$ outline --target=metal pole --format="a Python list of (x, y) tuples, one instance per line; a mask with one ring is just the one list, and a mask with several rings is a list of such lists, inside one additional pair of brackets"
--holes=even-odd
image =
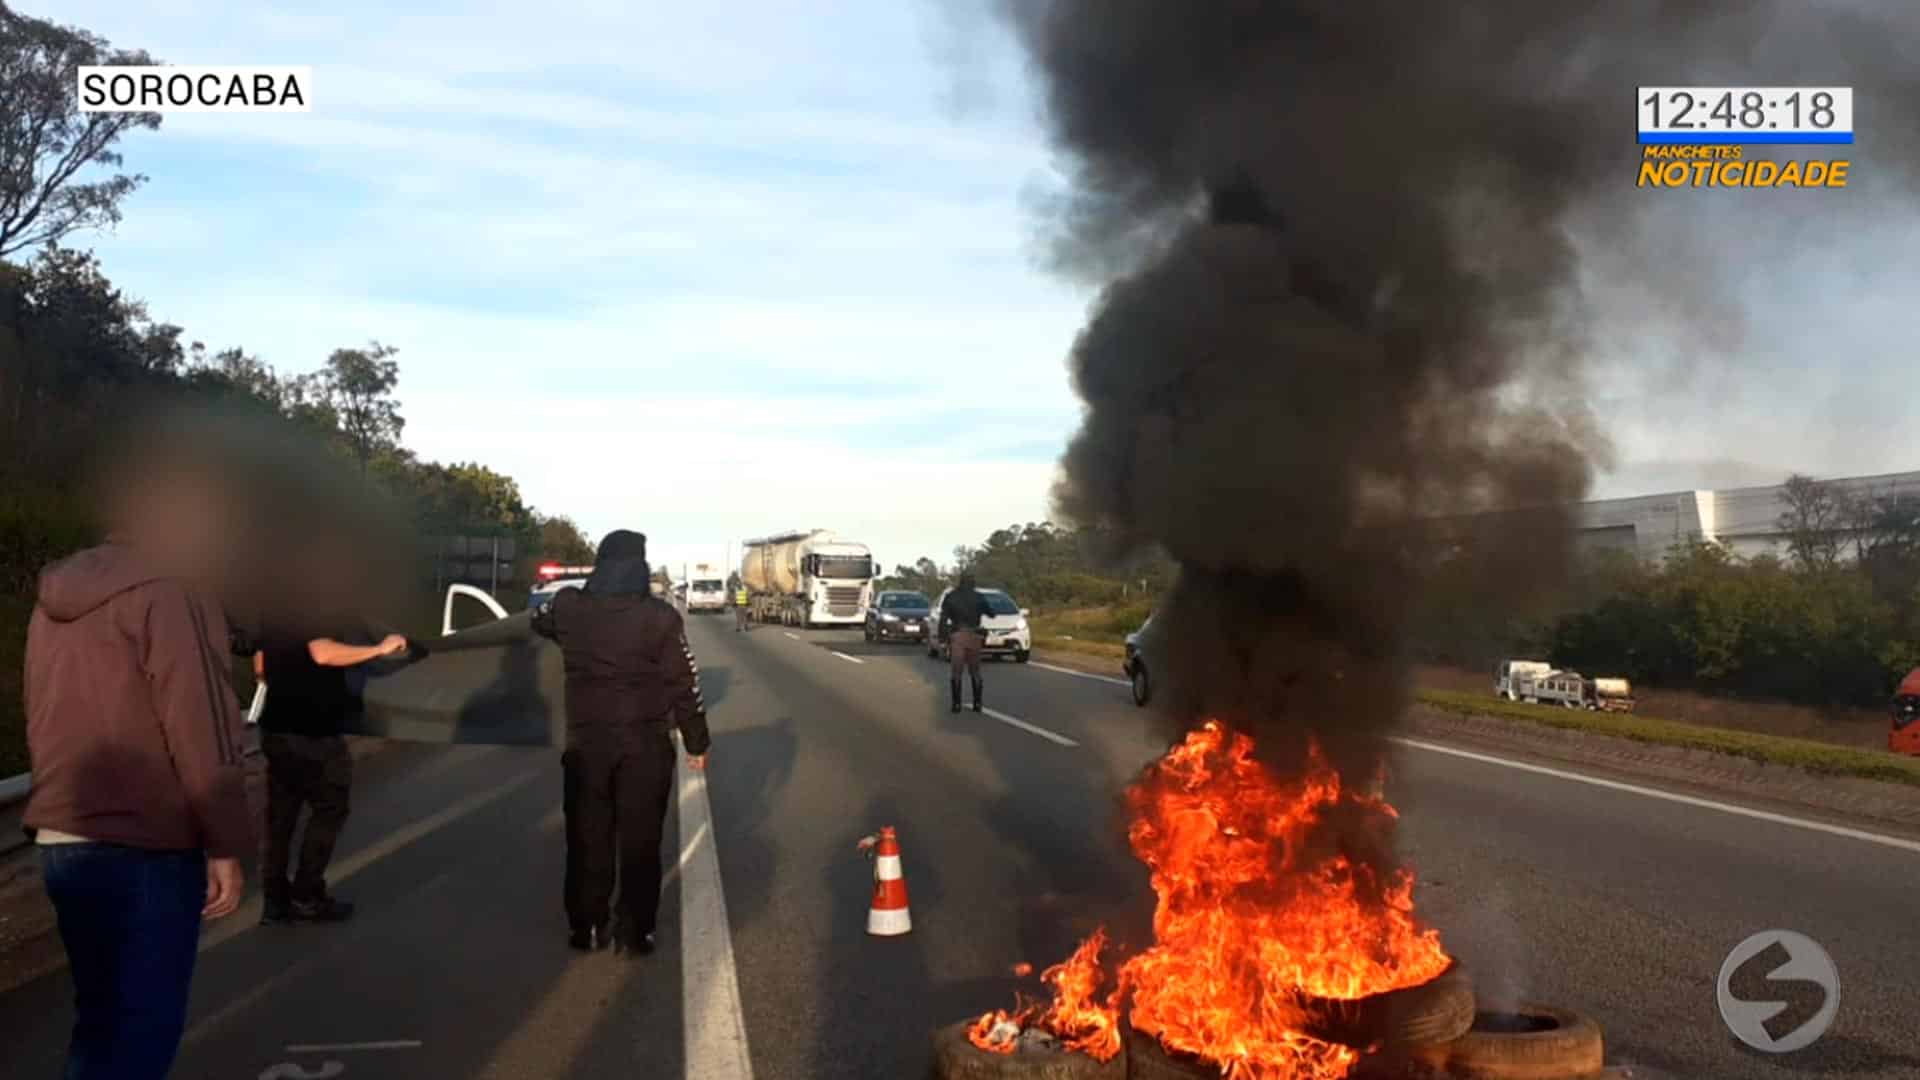
[(497, 598), (499, 561), (498, 548), (498, 536), (492, 538), (490, 545), (491, 555), (491, 564), (490, 593)]

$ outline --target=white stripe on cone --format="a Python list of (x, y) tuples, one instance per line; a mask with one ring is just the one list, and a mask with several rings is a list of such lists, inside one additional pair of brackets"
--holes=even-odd
[[(869, 934), (879, 936), (897, 936), (911, 932), (911, 920), (902, 864), (895, 842), (889, 830), (879, 842), (881, 849), (893, 848), (894, 853), (875, 855), (875, 898), (870, 906), (868, 925)], [(887, 884), (899, 882), (898, 889), (887, 889)], [(899, 907), (885, 906), (895, 902), (899, 903)]]
[(883, 936), (895, 936), (907, 934), (911, 931), (911, 919), (909, 909), (890, 910), (872, 909), (869, 915), (868, 931), (870, 935)]

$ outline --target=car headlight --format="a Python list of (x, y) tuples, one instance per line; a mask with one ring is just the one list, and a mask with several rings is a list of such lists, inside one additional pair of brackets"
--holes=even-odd
[(891, 613), (882, 613), (880, 617), (883, 622), (899, 622), (899, 616)]

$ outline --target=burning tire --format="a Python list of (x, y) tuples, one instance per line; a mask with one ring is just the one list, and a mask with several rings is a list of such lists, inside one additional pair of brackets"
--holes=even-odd
[[(941, 1080), (1125, 1080), (1129, 1076), (1128, 1055), (1124, 1050), (1110, 1061), (1100, 1062), (1088, 1055), (1022, 1041), (1012, 1053), (1003, 1054), (987, 1051), (974, 1046), (967, 1036), (972, 1022), (964, 1022), (941, 1029), (934, 1036), (935, 1074)], [(1211, 1075), (1217, 1080), (1217, 1070)]]
[(1326, 1041), (1358, 1048), (1378, 1046), (1395, 1053), (1450, 1044), (1469, 1033), (1476, 1018), (1476, 1005), (1471, 980), (1465, 968), (1456, 961), (1438, 976), (1422, 984), (1381, 993), (1352, 1002), (1328, 1001), (1311, 1009), (1321, 1014), (1321, 1020), (1309, 1028), (1308, 1033)]
[(1475, 1015), (1470, 1031), (1450, 1043), (1415, 1053), (1416, 1059), (1437, 1070), (1442, 1076), (1464, 1080), (1584, 1080), (1604, 1075), (1604, 1050), (1601, 1030), (1592, 1020), (1567, 1010), (1536, 1004), (1525, 1004), (1511, 1012), (1482, 1012)]
[(1156, 1037), (1128, 1028), (1124, 1056), (1128, 1060), (1128, 1080), (1217, 1080), (1221, 1075), (1220, 1067), (1186, 1055), (1179, 1055), (1164, 1048)]

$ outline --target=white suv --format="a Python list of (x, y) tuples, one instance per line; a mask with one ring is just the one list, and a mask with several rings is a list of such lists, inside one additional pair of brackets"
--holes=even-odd
[[(985, 639), (984, 652), (988, 655), (1010, 656), (1024, 664), (1030, 660), (1032, 648), (1032, 634), (1028, 619), (1028, 610), (1018, 606), (1008, 593), (1000, 589), (978, 588), (988, 613), (981, 619)], [(945, 642), (931, 637), (928, 642), (928, 656), (945, 659), (949, 655)], [(937, 625), (946, 598), (954, 590), (948, 589), (942, 592), (932, 607), (933, 617)]]

